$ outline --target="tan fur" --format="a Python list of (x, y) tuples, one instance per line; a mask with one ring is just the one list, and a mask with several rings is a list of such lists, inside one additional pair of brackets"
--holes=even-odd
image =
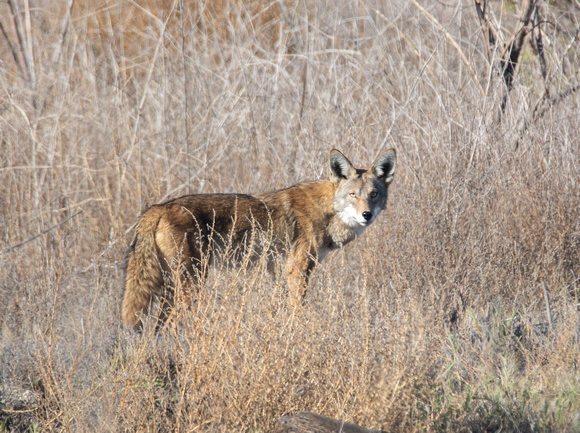
[[(288, 282), (293, 305), (299, 306), (306, 294), (308, 278), (317, 261), (323, 259), (328, 252), (341, 247), (360, 235), (386, 205), (388, 186), (393, 177), (395, 162), (395, 150), (384, 152), (368, 170), (354, 168), (348, 159), (336, 150), (332, 150), (330, 158), (330, 179), (302, 183), (283, 190), (255, 195), (233, 194), (204, 194), (184, 196), (152, 207), (143, 214), (136, 225), (133, 242), (125, 254), (126, 275), (121, 319), (128, 326), (139, 328), (141, 324), (140, 315), (147, 311), (154, 298), (162, 299), (161, 323), (174, 302), (176, 287), (188, 286), (187, 279), (191, 277), (193, 287), (197, 289), (204, 281), (208, 267), (220, 253), (233, 250), (235, 259), (241, 254), (257, 254), (268, 251), (287, 255)], [(164, 276), (170, 276), (172, 269), (180, 269), (178, 281), (168, 285), (164, 284)], [(268, 245), (258, 245), (263, 239), (260, 234), (268, 233)], [(189, 293), (183, 293), (184, 299), (189, 300)]]

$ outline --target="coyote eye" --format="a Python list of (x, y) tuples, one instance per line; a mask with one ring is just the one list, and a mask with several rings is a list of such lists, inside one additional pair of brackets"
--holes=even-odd
[(348, 194), (350, 195), (348, 196), (355, 198), (356, 198), (356, 193), (352, 192)]
[(373, 191), (370, 193), (370, 197), (372, 198), (376, 198), (378, 196), (378, 192), (377, 191)]

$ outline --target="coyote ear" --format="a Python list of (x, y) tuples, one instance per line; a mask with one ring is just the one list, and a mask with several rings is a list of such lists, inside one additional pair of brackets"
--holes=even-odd
[(395, 149), (390, 149), (378, 157), (374, 163), (369, 171), (372, 173), (378, 178), (382, 180), (387, 184), (392, 181), (396, 163), (396, 153)]
[(349, 160), (345, 157), (342, 153), (335, 149), (333, 149), (330, 154), (330, 173), (329, 177), (332, 182), (337, 183), (352, 176), (356, 173), (356, 170)]

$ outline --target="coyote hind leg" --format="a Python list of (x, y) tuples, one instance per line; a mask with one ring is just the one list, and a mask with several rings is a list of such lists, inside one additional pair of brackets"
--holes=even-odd
[(175, 306), (190, 308), (193, 303), (194, 290), (196, 295), (204, 283), (206, 278), (209, 259), (208, 254), (203, 254), (199, 245), (194, 244), (194, 240), (188, 240), (187, 234), (180, 245), (173, 243), (170, 250), (166, 247), (164, 254), (166, 257), (163, 267), (168, 278), (164, 295), (160, 297), (161, 303), (156, 328), (156, 330), (160, 330), (174, 319), (176, 311)]

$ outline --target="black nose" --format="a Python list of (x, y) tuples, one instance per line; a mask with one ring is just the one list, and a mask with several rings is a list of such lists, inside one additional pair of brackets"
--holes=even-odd
[(363, 218), (368, 221), (369, 220), (372, 218), (372, 213), (368, 211), (366, 211), (362, 213)]

